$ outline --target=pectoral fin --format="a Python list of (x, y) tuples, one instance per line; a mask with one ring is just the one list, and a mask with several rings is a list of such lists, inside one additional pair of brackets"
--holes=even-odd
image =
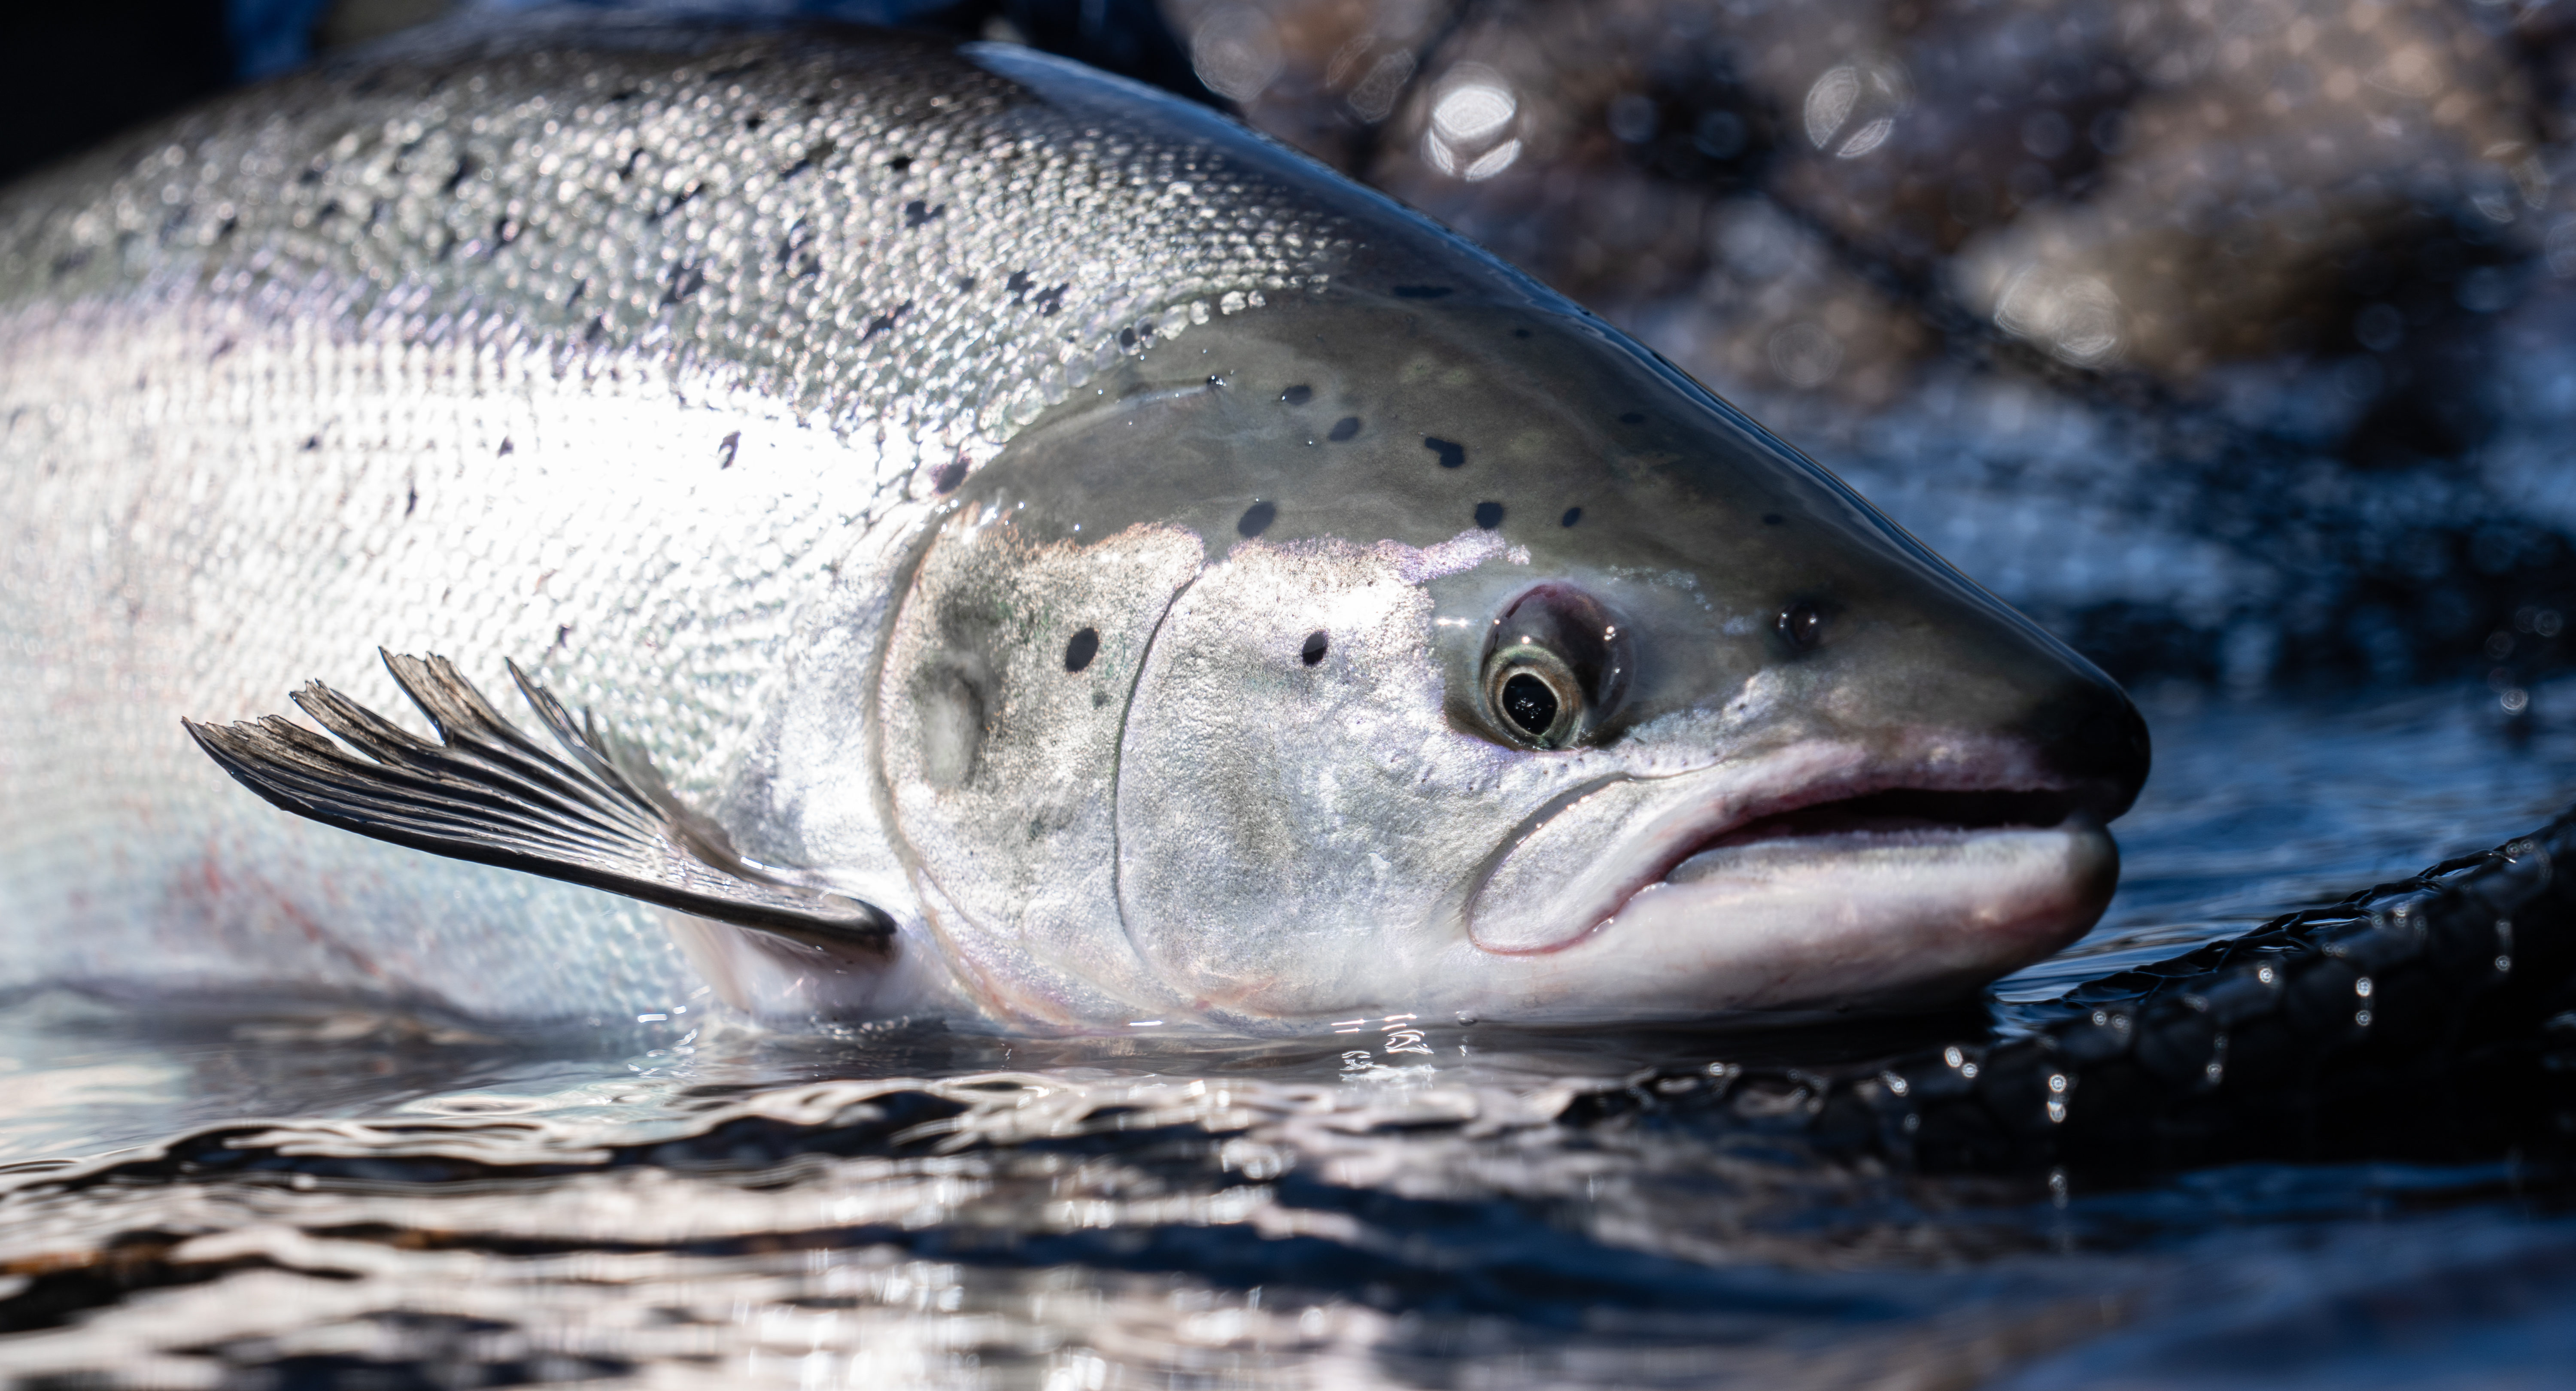
[(426, 743), (317, 680), (292, 696), (307, 715), (367, 758), (278, 715), (221, 727), (182, 720), (189, 733), (229, 774), (273, 805), (324, 824), (406, 847), (599, 888), (719, 921), (818, 945), (890, 947), (894, 925), (882, 911), (779, 869), (749, 863), (733, 850), (721, 829), (677, 800), (641, 753), (597, 728), (585, 714), (579, 725), (554, 697), (511, 664), (513, 680), (570, 760), (556, 756), (513, 726), (445, 659), (379, 653), (396, 681), (435, 726), (442, 743)]

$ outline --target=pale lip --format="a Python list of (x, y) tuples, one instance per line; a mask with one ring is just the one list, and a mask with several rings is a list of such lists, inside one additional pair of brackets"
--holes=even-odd
[[(1658, 900), (1656, 917), (1670, 916), (1702, 881), (1730, 880), (1740, 899), (1745, 870), (1803, 865), (1812, 873), (1842, 862), (1863, 875), (1899, 858), (2009, 835), (2017, 845), (2039, 832), (2108, 843), (2097, 809), (2117, 806), (2115, 790), (2076, 783), (2048, 769), (2030, 745), (2011, 739), (1926, 731), (1892, 749), (1815, 743), (1738, 766), (1722, 766), (1662, 779), (1610, 779), (1531, 818), (1473, 888), (1466, 903), (1470, 938), (1485, 952), (1509, 955), (1561, 952), (1616, 928), (1646, 896)], [(2078, 890), (2046, 917), (2081, 917), (2069, 929), (2029, 923), (2014, 935), (2072, 936), (2098, 914), (2101, 894)]]

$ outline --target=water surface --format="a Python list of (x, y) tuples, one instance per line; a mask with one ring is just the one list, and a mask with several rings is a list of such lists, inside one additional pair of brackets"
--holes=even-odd
[(34, 1385), (309, 1387), (539, 1384), (1013, 1387), (2260, 1386), (2561, 1386), (2576, 1353), (2576, 1188), (2557, 1156), (2518, 1153), (2471, 1166), (2246, 1165), (2115, 1185), (2082, 1175), (1932, 1181), (1653, 1123), (1576, 1125), (1558, 1118), (1568, 1099), (1658, 1067), (1844, 1055), (2015, 1021), (2014, 1004), (2497, 840), (2543, 821), (2576, 783), (2576, 689), (2542, 688), (2527, 719), (2509, 723), (2486, 690), (2240, 704), (2178, 691), (2151, 698), (2158, 772), (2124, 829), (2129, 874), (2102, 928), (2065, 955), (2003, 982), (1987, 1014), (1781, 1038), (1699, 1031), (1522, 1033), (1396, 1015), (1309, 1039), (1252, 1043), (1159, 1035), (1042, 1044), (901, 1028), (817, 1039), (718, 1029), (663, 1050), (593, 1037), (534, 1044), (351, 1012), (222, 1017), (47, 994), (0, 1011), (0, 1366)]

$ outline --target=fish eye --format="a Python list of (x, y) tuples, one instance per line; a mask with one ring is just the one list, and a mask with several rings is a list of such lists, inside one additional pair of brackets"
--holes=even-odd
[(1776, 621), (1778, 631), (1794, 648), (1802, 650), (1814, 647), (1822, 638), (1823, 618), (1813, 604), (1802, 602), (1791, 606), (1780, 613)]
[(1536, 661), (1506, 673), (1496, 702), (1505, 719), (1528, 741), (1546, 748), (1559, 742), (1561, 717), (1581, 711), (1581, 696), (1570, 688), (1564, 674), (1542, 655)]
[(1526, 592), (1506, 607), (1490, 626), (1482, 669), (1484, 708), (1492, 724), (1512, 742), (1541, 749), (1568, 748), (1593, 736), (1617, 706), (1633, 668), (1630, 639), (1610, 613), (1589, 595), (1568, 585), (1547, 584)]

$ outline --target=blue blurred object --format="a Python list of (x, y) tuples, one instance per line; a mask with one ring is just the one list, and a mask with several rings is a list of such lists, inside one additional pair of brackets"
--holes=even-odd
[[(312, 57), (314, 33), (332, 7), (332, 0), (226, 0), (226, 25), (235, 56), (235, 76), (242, 81), (260, 80), (294, 68)], [(895, 27), (916, 26), (962, 8), (980, 8), (968, 0), (744, 0), (740, 3), (658, 3), (654, 0), (567, 0), (588, 8), (632, 10), (682, 10), (739, 15), (817, 18), (849, 23)], [(453, 13), (508, 13), (538, 8), (548, 0), (467, 0), (453, 7)]]
[[(521, 12), (560, 3), (584, 8), (815, 19), (883, 27), (940, 29), (962, 34), (975, 33), (995, 19), (1005, 21), (1033, 46), (1213, 104), (1154, 0), (461, 0), (448, 11), (454, 14)], [(317, 31), (334, 9), (333, 0), (225, 0), (225, 28), (234, 57), (233, 74), (237, 81), (257, 81), (293, 69), (313, 56)]]
[(312, 32), (328, 7), (328, 0), (227, 0), (224, 26), (234, 55), (234, 74), (238, 80), (254, 80), (271, 76), (301, 64), (310, 56)]

